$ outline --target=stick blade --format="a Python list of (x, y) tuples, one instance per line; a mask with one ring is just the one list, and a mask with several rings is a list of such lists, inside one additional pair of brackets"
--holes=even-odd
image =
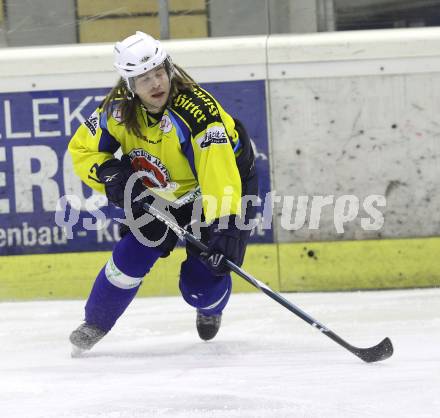
[(352, 352), (364, 361), (368, 363), (376, 362), (385, 360), (392, 356), (394, 351), (393, 346), (391, 340), (387, 337), (375, 346), (368, 348), (355, 348)]

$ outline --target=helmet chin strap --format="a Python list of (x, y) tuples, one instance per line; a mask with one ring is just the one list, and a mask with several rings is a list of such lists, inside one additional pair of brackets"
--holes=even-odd
[(127, 99), (129, 100), (133, 100), (135, 96), (135, 93), (133, 89), (129, 78), (123, 77), (125, 84), (127, 88)]

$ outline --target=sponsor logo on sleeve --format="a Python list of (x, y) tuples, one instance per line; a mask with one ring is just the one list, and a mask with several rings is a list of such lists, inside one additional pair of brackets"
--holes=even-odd
[(177, 96), (173, 103), (175, 108), (180, 108), (185, 110), (200, 124), (208, 121), (208, 115), (215, 118), (219, 116), (219, 111), (215, 102), (210, 96), (199, 89), (195, 88), (191, 96), (183, 93)]
[(225, 130), (223, 127), (214, 126), (207, 129), (205, 135), (198, 139), (197, 138), (197, 142), (201, 149), (207, 148), (212, 144), (228, 144), (228, 139)]
[(84, 123), (86, 127), (87, 127), (93, 136), (95, 136), (97, 131), (99, 118), (99, 115), (97, 111), (94, 111)]

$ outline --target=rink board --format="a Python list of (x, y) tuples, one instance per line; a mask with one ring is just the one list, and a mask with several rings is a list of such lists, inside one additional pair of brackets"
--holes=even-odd
[[(342, 235), (335, 232), (335, 211), (324, 211), (319, 229), (305, 228), (294, 230), (284, 228), (280, 213), (274, 213), (274, 228), (260, 229), (248, 252), (245, 268), (276, 289), (285, 291), (390, 288), (437, 286), (440, 278), (439, 238), (420, 238), (439, 235), (438, 198), (435, 192), (439, 175), (437, 122), (438, 108), (440, 61), (438, 50), (439, 27), (303, 35), (168, 41), (167, 50), (199, 81), (207, 84), (232, 112), (242, 118), (256, 143), (262, 193), (282, 191), (283, 196), (321, 195), (326, 196), (385, 194), (387, 198), (386, 222), (383, 230), (365, 232), (355, 223), (349, 224)], [(0, 300), (85, 297), (97, 273), (107, 259), (116, 237), (113, 229), (102, 235), (82, 235), (74, 241), (66, 243), (58, 227), (56, 235), (52, 230), (56, 198), (71, 190), (87, 197), (78, 178), (72, 174), (66, 148), (67, 141), (78, 125), (94, 108), (115, 81), (111, 63), (112, 45), (56, 46), (49, 48), (8, 48), (0, 59), (0, 274)], [(159, 262), (141, 288), (141, 296), (178, 294), (178, 269), (184, 253), (178, 249), (173, 256)], [(235, 291), (253, 290), (244, 280), (236, 279)], [(395, 239), (374, 241), (380, 237)]]
[[(440, 268), (440, 238), (330, 242), (271, 244), (255, 244), (248, 247), (244, 268), (249, 272), (275, 290), (284, 291), (325, 291), (363, 289), (383, 289), (440, 286), (439, 272)], [(0, 257), (0, 300), (53, 299), (82, 298), (87, 296), (96, 275), (108, 258), (111, 252), (96, 252), (94, 253), (74, 253), (33, 255)], [(159, 260), (145, 280), (139, 292), (139, 296), (162, 296), (178, 294), (178, 277), (179, 267), (185, 256), (184, 249), (178, 248), (169, 258)], [(234, 292), (254, 292), (254, 288), (242, 279), (234, 277)]]

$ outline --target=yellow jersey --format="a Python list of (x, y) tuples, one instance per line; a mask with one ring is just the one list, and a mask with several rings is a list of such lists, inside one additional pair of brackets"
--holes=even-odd
[(72, 138), (68, 147), (73, 163), (75, 173), (89, 186), (99, 192), (104, 193), (104, 186), (96, 176), (96, 170), (104, 162), (112, 158), (119, 149), (130, 157), (135, 171), (142, 171), (143, 184), (162, 197), (178, 204), (185, 204), (201, 193), (205, 217), (208, 222), (223, 216), (240, 215), (242, 187), (240, 174), (236, 159), (240, 155), (242, 146), (233, 118), (225, 111), (217, 100), (205, 90), (196, 85), (193, 90), (180, 93), (164, 111), (160, 118), (156, 119), (142, 106), (138, 106), (136, 110), (142, 138), (128, 131), (121, 122), (120, 111), (117, 100), (113, 103), (110, 117), (100, 105), (78, 129)]

